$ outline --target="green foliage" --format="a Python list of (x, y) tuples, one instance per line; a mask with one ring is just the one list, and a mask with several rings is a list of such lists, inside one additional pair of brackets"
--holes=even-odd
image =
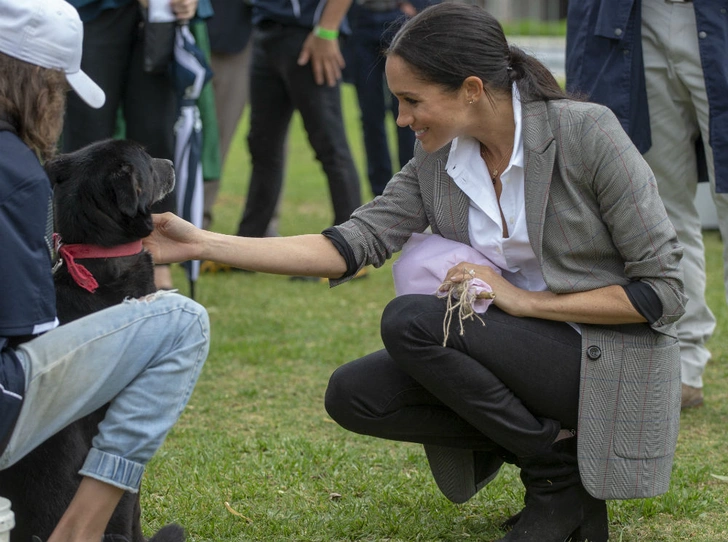
[(522, 19), (506, 22), (501, 22), (506, 36), (553, 36), (566, 37), (566, 20), (554, 20), (550, 21), (531, 19)]
[[(378, 327), (382, 309), (394, 295), (389, 264), (363, 278), (330, 290), (325, 283), (297, 282), (279, 276), (234, 272), (202, 275), (197, 284), (197, 299), (209, 309), (212, 325), (211, 353), (188, 407), (147, 470), (142, 491), (144, 527), (147, 534), (174, 520), (187, 528), (190, 542), (285, 541), (429, 541), (493, 540), (503, 535), (497, 525), (522, 507), (523, 491), (515, 468), (506, 465), (497, 479), (468, 503), (457, 506), (443, 498), (431, 477), (421, 446), (375, 439), (347, 432), (332, 421), (324, 410), (323, 397), (329, 376), (339, 365), (382, 347)], [(728, 476), (726, 425), (728, 421), (728, 315), (722, 283), (721, 243), (715, 231), (706, 234), (710, 303), (719, 321), (711, 346), (714, 356), (706, 374), (706, 407), (684, 413), (671, 490), (658, 498), (609, 503), (611, 541), (708, 542), (728, 540), (728, 483), (719, 476)], [(280, 232), (285, 235), (319, 232), (333, 220), (325, 178), (306, 141), (300, 120), (296, 115), (291, 130), (285, 195), (282, 203)], [(227, 234), (236, 231), (250, 169), (245, 141), (247, 121), (243, 119), (223, 176), (223, 189), (216, 207), (213, 229)], [(355, 96), (347, 85), (343, 91), (349, 139), (361, 172), (365, 171)], [(181, 268), (174, 267), (175, 282), (183, 292), (188, 292)], [(363, 194), (370, 196), (362, 173)]]

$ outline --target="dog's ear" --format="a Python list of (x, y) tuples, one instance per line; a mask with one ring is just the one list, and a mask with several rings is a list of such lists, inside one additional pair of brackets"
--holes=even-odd
[(124, 215), (132, 217), (138, 214), (142, 189), (136, 169), (131, 163), (123, 163), (111, 177), (111, 182), (116, 198), (116, 202), (119, 209)]
[(132, 163), (123, 163), (112, 177), (112, 184), (115, 194), (117, 207), (122, 214), (130, 218), (127, 232), (139, 238), (145, 237), (151, 233), (154, 227), (147, 196), (145, 195), (139, 171)]
[(71, 170), (69, 166), (70, 161), (66, 155), (59, 155), (46, 162), (43, 166), (52, 186), (60, 184), (69, 178), (70, 172)]

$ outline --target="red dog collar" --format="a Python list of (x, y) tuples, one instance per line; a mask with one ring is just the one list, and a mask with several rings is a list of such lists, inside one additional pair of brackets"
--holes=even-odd
[(63, 244), (60, 235), (54, 233), (54, 239), (56, 250), (61, 258), (61, 262), (65, 262), (70, 274), (76, 283), (81, 287), (92, 293), (98, 288), (98, 284), (94, 277), (84, 266), (75, 262), (75, 258), (84, 259), (109, 258), (129, 256), (138, 254), (143, 251), (142, 241), (140, 240), (112, 247), (105, 247), (97, 245), (85, 244)]

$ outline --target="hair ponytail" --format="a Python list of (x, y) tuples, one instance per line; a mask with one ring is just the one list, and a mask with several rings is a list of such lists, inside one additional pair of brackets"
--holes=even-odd
[(539, 100), (546, 100), (563, 99), (568, 97), (566, 93), (560, 86), (551, 72), (544, 64), (518, 47), (514, 45), (509, 45), (510, 57), (511, 79), (516, 82), (522, 101), (527, 102)]

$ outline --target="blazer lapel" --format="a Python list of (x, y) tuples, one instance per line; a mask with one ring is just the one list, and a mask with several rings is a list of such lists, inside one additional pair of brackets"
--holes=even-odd
[(555, 140), (549, 121), (547, 103), (540, 101), (535, 101), (523, 104), (522, 115), (524, 156), (525, 200), (528, 233), (531, 245), (538, 260), (542, 262), (542, 244), (544, 223), (550, 185), (554, 168), (556, 149)]
[(465, 244), (470, 245), (468, 225), (469, 215), (469, 199), (448, 174), (446, 168), (450, 145), (437, 152), (437, 167), (433, 169), (435, 174), (434, 191), (434, 206), (438, 227), (442, 236)]

